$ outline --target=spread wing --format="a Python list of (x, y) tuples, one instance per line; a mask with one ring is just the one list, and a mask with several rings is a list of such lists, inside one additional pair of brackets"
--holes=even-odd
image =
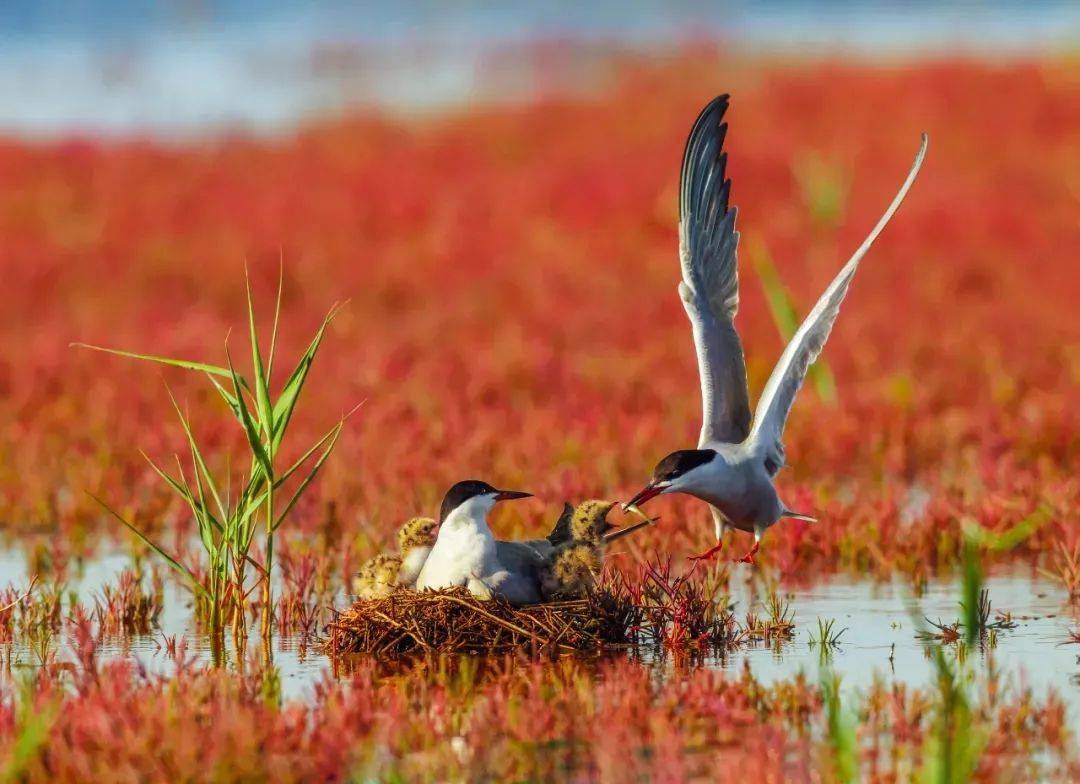
[(819, 355), (829, 335), (858, 264), (904, 200), (921, 167), (929, 139), (923, 133), (921, 145), (908, 176), (890, 205), (869, 235), (825, 291), (801, 325), (786, 348), (768, 380), (757, 406), (752, 439), (765, 451), (766, 463), (774, 475), (784, 463), (782, 436), (787, 417), (796, 395), (802, 384), (809, 366)]
[(736, 251), (739, 236), (735, 229), (736, 209), (728, 205), (731, 181), (725, 178), (727, 155), (722, 148), (728, 125), (721, 121), (728, 106), (728, 95), (721, 95), (710, 102), (696, 119), (686, 145), (681, 174), (680, 205), (680, 256), (683, 280), (679, 285), (679, 292), (691, 323), (697, 355), (702, 394), (703, 418), (699, 445), (714, 442), (742, 442), (749, 433), (751, 420), (742, 347), (733, 322), (738, 307), (739, 297)]

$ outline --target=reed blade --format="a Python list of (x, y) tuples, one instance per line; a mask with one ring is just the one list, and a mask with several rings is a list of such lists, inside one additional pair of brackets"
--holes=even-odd
[(276, 531), (297, 502), (302, 494), (314, 479), (334, 448), (344, 426), (344, 419), (337, 424), (332, 432), (332, 437), (308, 474), (301, 483), (273, 524), (272, 530)]
[[(766, 297), (768, 308), (775, 325), (785, 343), (791, 340), (800, 326), (800, 320), (792, 298), (780, 278), (779, 273), (764, 243), (759, 237), (754, 237), (750, 244), (750, 256)], [(835, 403), (837, 398), (835, 378), (824, 356), (820, 356), (809, 368), (807, 374), (811, 380), (820, 399), (829, 404)]]
[(172, 393), (170, 388), (166, 385), (167, 392), (183, 428), (196, 463), (196, 470), (201, 470), (209, 488), (216, 505), (223, 520), (228, 517), (228, 513), (221, 499), (211, 473), (198, 446), (188, 420), (180, 408), (178, 403)]
[(93, 494), (89, 494), (92, 499), (99, 504), (102, 508), (126, 527), (148, 546), (161, 556), (173, 569), (188, 579), (193, 587), (209, 597), (209, 593), (192, 572), (147, 536), (136, 526), (114, 510), (102, 500)]
[(266, 450), (260, 439), (258, 429), (250, 414), (247, 404), (242, 395), (239, 376), (235, 372), (231, 358), (226, 350), (229, 367), (234, 387), (234, 392), (237, 399), (241, 422), (250, 448), (255, 459), (263, 471), (266, 478), (272, 482), (273, 476), (272, 466)]
[(340, 310), (342, 306), (335, 305), (327, 314), (313, 339), (285, 383), (279, 396), (273, 407), (272, 416), (275, 428), (270, 439), (275, 451), (283, 437), (291, 418), (315, 356), (325, 335), (326, 329)]
[[(255, 317), (254, 305), (248, 273), (245, 266), (245, 282), (249, 335), (252, 357), (252, 363), (254, 374), (255, 396), (260, 428), (269, 439), (273, 424), (273, 417), (270, 403), (269, 384), (268, 378), (260, 350)], [(230, 359), (230, 371), (234, 370)]]
[(179, 368), (204, 372), (213, 375), (229, 377), (229, 372), (227, 368), (210, 364), (155, 355), (133, 352), (105, 347), (79, 342), (68, 344), (72, 347), (80, 347), (124, 357), (136, 359)]

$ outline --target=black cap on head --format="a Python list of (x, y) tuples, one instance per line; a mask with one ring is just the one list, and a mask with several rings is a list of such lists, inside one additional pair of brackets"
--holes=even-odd
[(675, 451), (663, 458), (656, 466), (653, 473), (654, 482), (665, 481), (670, 481), (700, 466), (708, 463), (716, 457), (717, 453), (711, 449), (693, 449)]
[(508, 500), (529, 497), (529, 493), (514, 491), (499, 490), (487, 483), (479, 480), (464, 480), (453, 485), (444, 497), (440, 510), (439, 523), (444, 522), (451, 512), (463, 503), (474, 497), (481, 495), (495, 495), (497, 500)]

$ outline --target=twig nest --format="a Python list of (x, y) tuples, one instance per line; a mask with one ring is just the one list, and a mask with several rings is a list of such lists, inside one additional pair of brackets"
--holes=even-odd
[(462, 587), (438, 592), (397, 589), (382, 598), (358, 600), (326, 627), (325, 646), (329, 654), (368, 653), (385, 656), (398, 656), (427, 652), (468, 653), (498, 653), (514, 649), (579, 651), (627, 645), (635, 616), (635, 608), (623, 598), (603, 590), (594, 591), (584, 598), (518, 607), (497, 596), (489, 600), (478, 599)]

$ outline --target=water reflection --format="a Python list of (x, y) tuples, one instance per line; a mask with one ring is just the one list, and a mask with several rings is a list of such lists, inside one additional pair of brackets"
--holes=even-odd
[[(957, 584), (950, 580), (931, 580), (917, 599), (905, 583), (880, 584), (845, 577), (837, 577), (804, 587), (779, 589), (794, 615), (796, 630), (791, 640), (754, 641), (721, 654), (706, 655), (695, 662), (646, 649), (620, 654), (635, 657), (662, 677), (680, 667), (701, 665), (737, 674), (747, 666), (758, 680), (769, 683), (801, 672), (814, 681), (826, 664), (842, 676), (845, 690), (867, 688), (876, 677), (923, 687), (933, 681), (933, 664), (927, 655), (927, 644), (915, 636), (924, 619), (949, 623), (961, 617)], [(1041, 695), (1050, 687), (1060, 692), (1073, 716), (1080, 716), (1080, 645), (1069, 644), (1068, 630), (1080, 624), (1080, 613), (1057, 586), (1033, 572), (1011, 571), (990, 576), (986, 582), (994, 608), (1011, 613), (1016, 627), (996, 632), (996, 645), (989, 640), (968, 655), (977, 672), (985, 672), (991, 662), (996, 672)], [(149, 672), (170, 675), (175, 666), (169, 648), (183, 639), (187, 656), (200, 664), (213, 663), (216, 657), (208, 637), (195, 625), (189, 594), (172, 580), (165, 580), (162, 612), (152, 633), (104, 636), (97, 653), (100, 662), (127, 657)], [(310, 699), (316, 684), (327, 675), (346, 677), (365, 657), (330, 662), (310, 637), (277, 634), (270, 651), (280, 676), (280, 692), (285, 699)], [(128, 554), (111, 551), (87, 560), (67, 587), (87, 605), (131, 563)], [(768, 590), (761, 574), (740, 566), (731, 583), (731, 599), (741, 620), (748, 611), (764, 615)], [(257, 624), (252, 624), (240, 646), (227, 634), (218, 664), (241, 668), (262, 645)], [(0, 550), (0, 587), (25, 587), (28, 581), (25, 555), (17, 549)], [(38, 666), (38, 653), (31, 642), (19, 636), (2, 657), (12, 664), (9, 672), (0, 671), (0, 685), (24, 669)], [(484, 668), (510, 666), (505, 658), (460, 657), (453, 663), (429, 661), (424, 666)], [(822, 645), (814, 645), (819, 619), (835, 619), (834, 631), (844, 630), (840, 640), (823, 655)], [(57, 635), (58, 661), (72, 660), (72, 643), (67, 626)], [(379, 667), (393, 669), (391, 663), (379, 662)], [(591, 657), (597, 663), (608, 657)]]

